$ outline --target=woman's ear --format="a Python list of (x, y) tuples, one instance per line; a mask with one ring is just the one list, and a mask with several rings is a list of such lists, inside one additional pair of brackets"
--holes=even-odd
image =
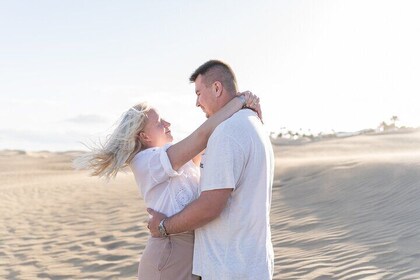
[(137, 139), (143, 144), (147, 143), (149, 141), (149, 137), (147, 135), (144, 131), (142, 131), (137, 135)]

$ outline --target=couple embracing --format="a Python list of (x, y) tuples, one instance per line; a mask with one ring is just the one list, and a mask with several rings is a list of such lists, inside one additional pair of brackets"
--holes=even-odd
[(77, 166), (93, 169), (93, 175), (112, 177), (123, 167), (127, 165), (131, 167), (141, 194), (147, 206), (150, 216), (148, 227), (151, 234), (140, 260), (138, 278), (147, 280), (168, 279), (218, 279), (272, 279), (274, 259), (270, 227), (270, 212), (274, 165), (273, 150), (268, 136), (263, 128), (258, 97), (249, 92), (238, 93), (235, 75), (229, 65), (217, 60), (211, 60), (198, 67), (189, 80), (195, 84), (196, 104), (206, 114), (207, 120), (191, 134), (177, 143), (173, 143), (169, 122), (161, 118), (158, 111), (146, 103), (138, 104), (125, 112), (119, 124), (103, 146), (93, 150), (77, 160)]

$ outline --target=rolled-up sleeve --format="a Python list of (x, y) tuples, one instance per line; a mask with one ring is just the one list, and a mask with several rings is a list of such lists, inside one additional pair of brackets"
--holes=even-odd
[(139, 186), (143, 195), (144, 195), (154, 187), (161, 184), (166, 181), (173, 177), (181, 175), (182, 171), (178, 172), (173, 169), (166, 151), (172, 144), (168, 144), (160, 148), (153, 148), (139, 153), (134, 159), (131, 165), (130, 165)]
[(167, 149), (172, 145), (169, 144), (167, 144), (161, 148), (160, 151), (160, 163), (165, 173), (170, 177), (178, 176), (183, 173), (181, 172), (183, 171), (178, 172), (174, 170), (172, 166), (169, 158), (167, 153)]

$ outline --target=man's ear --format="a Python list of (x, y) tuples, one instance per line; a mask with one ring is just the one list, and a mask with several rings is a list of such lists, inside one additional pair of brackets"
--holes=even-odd
[(222, 93), (223, 89), (223, 86), (221, 82), (217, 81), (215, 81), (212, 86), (213, 88), (214, 93), (215, 91), (216, 97), (220, 97)]

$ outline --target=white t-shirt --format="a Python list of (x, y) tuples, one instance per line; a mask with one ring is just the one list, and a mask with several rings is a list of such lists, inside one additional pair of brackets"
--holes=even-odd
[(137, 154), (133, 159), (130, 165), (135, 177), (140, 192), (145, 202), (146, 206), (169, 216), (173, 215), (179, 212), (188, 204), (198, 197), (199, 169), (191, 160), (177, 171), (173, 170), (166, 151), (172, 144), (168, 144), (160, 148), (156, 147), (147, 149)]
[(274, 170), (274, 158), (271, 143), (260, 121), (254, 112), (250, 110), (241, 110), (217, 127), (209, 139), (206, 151), (202, 158), (200, 188), (201, 192), (209, 190), (234, 188), (225, 208), (219, 217), (206, 225), (195, 230), (195, 239), (193, 273), (201, 276), (203, 280), (215, 279), (219, 280), (250, 279), (266, 280), (272, 278), (274, 262), (274, 254), (271, 240), (270, 219), (270, 211), (272, 187)]

